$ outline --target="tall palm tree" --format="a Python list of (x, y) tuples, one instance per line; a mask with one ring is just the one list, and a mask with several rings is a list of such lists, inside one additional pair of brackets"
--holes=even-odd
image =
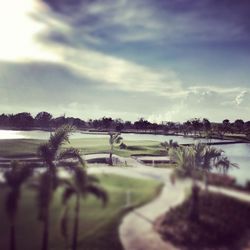
[(57, 167), (61, 166), (66, 167), (70, 167), (75, 165), (79, 163), (84, 165), (84, 161), (81, 156), (79, 150), (73, 148), (69, 148), (63, 149), (62, 147), (65, 143), (69, 143), (69, 138), (70, 134), (74, 131), (74, 127), (66, 125), (61, 127), (51, 134), (50, 138), (47, 143), (40, 145), (38, 149), (38, 154), (42, 161), (46, 169), (45, 173), (40, 176), (39, 184), (37, 185), (38, 193), (38, 198), (39, 218), (43, 223), (42, 250), (48, 250), (49, 238), (49, 221), (50, 223), (49, 213), (50, 205), (53, 198), (53, 194), (59, 184), (59, 180), (57, 176)]
[(67, 240), (68, 236), (67, 224), (68, 218), (68, 212), (69, 208), (68, 203), (72, 196), (75, 196), (76, 200), (75, 199), (74, 217), (74, 221), (72, 239), (72, 250), (76, 250), (77, 248), (78, 237), (79, 225), (79, 218), (80, 206), (81, 204), (79, 199), (84, 198), (88, 195), (94, 195), (98, 199), (100, 199), (103, 203), (104, 206), (108, 199), (107, 193), (100, 187), (95, 184), (99, 181), (95, 177), (87, 175), (87, 173), (83, 167), (77, 166), (73, 168), (73, 178), (64, 181), (65, 187), (62, 197), (62, 202), (65, 207), (65, 211), (61, 221), (61, 230), (62, 234)]
[(5, 183), (7, 187), (9, 187), (10, 191), (7, 195), (5, 203), (6, 212), (8, 216), (10, 223), (10, 238), (9, 249), (11, 250), (15, 250), (16, 248), (16, 232), (15, 228), (17, 211), (18, 211), (18, 202), (20, 198), (21, 194), (21, 187), (30, 176), (32, 173), (31, 167), (27, 165), (22, 165), (17, 162), (18, 161), (14, 161), (11, 163), (11, 167), (9, 171), (5, 172), (4, 176), (5, 178)]
[(110, 148), (109, 161), (109, 165), (111, 165), (112, 167), (113, 163), (112, 157), (114, 149), (114, 144), (120, 144), (123, 138), (119, 135), (121, 135), (120, 133), (116, 133), (110, 132), (109, 135), (110, 136), (109, 140)]

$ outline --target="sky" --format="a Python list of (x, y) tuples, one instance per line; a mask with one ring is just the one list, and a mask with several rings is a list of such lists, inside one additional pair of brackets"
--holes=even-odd
[(226, 118), (233, 121), (237, 119), (250, 120), (250, 6), (249, 0), (97, 0), (0, 0), (0, 30), (1, 34), (0, 45), (0, 113), (30, 112), (34, 115), (40, 111), (49, 111), (55, 116), (62, 115), (79, 117), (85, 119), (107, 117), (120, 118), (133, 121), (142, 117), (153, 122), (170, 121), (183, 121), (193, 118), (207, 118), (213, 121), (221, 121)]

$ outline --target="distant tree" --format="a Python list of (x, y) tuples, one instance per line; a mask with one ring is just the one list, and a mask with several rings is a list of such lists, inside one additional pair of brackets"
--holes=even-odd
[(107, 193), (98, 185), (97, 186), (98, 179), (92, 176), (87, 175), (86, 170), (82, 167), (77, 166), (72, 168), (73, 178), (69, 180), (65, 180), (64, 183), (65, 188), (62, 196), (62, 200), (64, 207), (65, 205), (65, 210), (61, 222), (61, 230), (62, 234), (67, 240), (68, 236), (68, 226), (67, 228), (68, 214), (69, 207), (68, 203), (72, 196), (76, 197), (74, 212), (74, 223), (73, 228), (72, 241), (71, 245), (73, 250), (77, 250), (78, 239), (79, 229), (79, 215), (81, 208), (80, 198), (86, 198), (87, 195), (92, 195), (103, 202), (103, 206), (107, 203), (108, 199)]
[(166, 141), (160, 144), (167, 152), (169, 156), (171, 161), (173, 160), (172, 157), (173, 150), (177, 149), (178, 145), (179, 147), (178, 142), (176, 142), (171, 139), (167, 142), (168, 141)]
[(200, 131), (202, 127), (202, 122), (199, 120), (201, 119), (195, 118), (190, 121), (192, 125), (193, 129), (195, 135), (197, 135), (197, 132), (201, 132)]
[(8, 218), (10, 222), (10, 232), (9, 249), (11, 250), (15, 250), (16, 248), (16, 231), (15, 227), (16, 223), (16, 218), (18, 210), (18, 203), (20, 199), (21, 195), (21, 188), (27, 179), (31, 176), (32, 172), (31, 168), (32, 167), (19, 164), (16, 160), (11, 163), (10, 169), (5, 172), (4, 176), (6, 185), (9, 189), (9, 193), (7, 195), (5, 203), (5, 207)]
[(242, 133), (244, 128), (244, 121), (240, 119), (236, 119), (238, 120), (235, 120), (234, 125), (235, 128), (238, 133)]
[(222, 138), (223, 138), (226, 133), (228, 133), (232, 132), (231, 125), (230, 121), (227, 119), (225, 119), (221, 122), (223, 123), (214, 124), (214, 131), (216, 131), (218, 135)]
[(247, 139), (250, 140), (250, 121), (246, 121), (248, 122), (245, 122), (244, 127), (244, 132), (246, 136)]
[(34, 120), (30, 113), (24, 112), (20, 113), (18, 113), (14, 115), (11, 115), (9, 116), (10, 122), (11, 125), (18, 128), (25, 129), (32, 127), (33, 125)]
[(124, 124), (120, 122), (116, 125), (116, 128), (115, 128), (117, 132), (121, 132), (124, 128)]
[(244, 130), (249, 131), (250, 131), (250, 121), (248, 121), (244, 123)]
[(0, 117), (0, 125), (3, 126), (9, 126), (10, 125), (9, 116), (5, 114), (1, 114)]
[(91, 122), (91, 126), (96, 129), (100, 128), (101, 126), (101, 121), (96, 119)]
[(72, 125), (78, 128), (84, 128), (86, 125), (85, 121), (84, 121), (81, 119), (77, 118), (73, 118), (73, 124)]
[(143, 118), (140, 118), (138, 121), (134, 122), (134, 127), (138, 130), (145, 130), (145, 131), (150, 128), (151, 123)]
[(222, 124), (227, 126), (230, 125), (230, 120), (228, 119), (224, 119), (222, 122)]
[(192, 124), (189, 120), (185, 122), (184, 122), (182, 127), (182, 131), (185, 136), (186, 134), (187, 136), (188, 132), (189, 134), (192, 129)]
[(208, 132), (211, 130), (211, 124), (209, 120), (205, 118), (202, 120), (202, 124), (205, 131)]
[(222, 123), (222, 129), (224, 133), (230, 132), (231, 128), (230, 125), (231, 127), (230, 121), (228, 119), (224, 119)]
[(113, 119), (109, 117), (110, 118), (104, 117), (103, 117), (101, 122), (102, 128), (108, 129), (112, 127), (113, 121)]
[(69, 124), (67, 122), (67, 120), (64, 114), (63, 116), (62, 116), (52, 119), (51, 124), (54, 126), (52, 127), (58, 128), (64, 125), (65, 125)]
[(50, 113), (43, 111), (44, 112), (40, 112), (36, 115), (35, 119), (37, 127), (38, 126), (44, 127), (48, 127), (50, 126), (51, 118), (52, 120), (52, 115)]
[(150, 126), (151, 130), (153, 130), (156, 134), (156, 132), (158, 128), (158, 124), (156, 123), (152, 123)]
[(126, 121), (124, 124), (124, 128), (127, 129), (131, 129), (132, 127), (132, 123), (130, 121)]
[(114, 144), (120, 144), (123, 138), (120, 135), (120, 133), (114, 133), (110, 132), (109, 134), (110, 138), (109, 137), (110, 150), (109, 161), (109, 165), (111, 165), (112, 167), (113, 163), (112, 157), (114, 149)]

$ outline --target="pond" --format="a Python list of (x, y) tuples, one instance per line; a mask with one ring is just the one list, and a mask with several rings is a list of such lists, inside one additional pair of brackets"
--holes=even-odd
[[(250, 143), (245, 143), (243, 144), (232, 144), (222, 145), (216, 146), (225, 151), (226, 154), (233, 163), (237, 163), (239, 165), (239, 169), (234, 169), (230, 170), (229, 174), (237, 178), (237, 182), (243, 184), (248, 180), (250, 180)], [(143, 134), (123, 133), (122, 136), (125, 140), (129, 140), (133, 141), (144, 140), (156, 141), (161, 142), (168, 141), (171, 139), (180, 143), (192, 143), (196, 141), (201, 141), (206, 142), (206, 140), (194, 139), (189, 137), (166, 135)], [(50, 132), (34, 130), (35, 131), (24, 131), (4, 130), (0, 130), (0, 139), (48, 139), (50, 135)], [(108, 135), (103, 133), (89, 133), (75, 132), (71, 137), (72, 139), (91, 138), (107, 138), (108, 140)], [(213, 142), (218, 142), (223, 140), (214, 139)]]

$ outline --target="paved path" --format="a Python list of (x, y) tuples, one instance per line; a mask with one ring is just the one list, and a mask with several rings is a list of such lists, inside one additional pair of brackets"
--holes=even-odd
[(157, 199), (150, 203), (142, 207), (135, 210), (127, 215), (123, 220), (119, 228), (120, 238), (125, 250), (171, 250), (178, 249), (172, 245), (172, 244), (162, 240), (160, 236), (154, 229), (152, 224), (157, 218), (159, 216), (163, 214), (172, 207), (173, 207), (180, 203), (184, 200), (185, 196), (185, 191), (191, 184), (187, 182), (182, 182), (175, 186), (169, 183), (166, 183), (160, 195)]

